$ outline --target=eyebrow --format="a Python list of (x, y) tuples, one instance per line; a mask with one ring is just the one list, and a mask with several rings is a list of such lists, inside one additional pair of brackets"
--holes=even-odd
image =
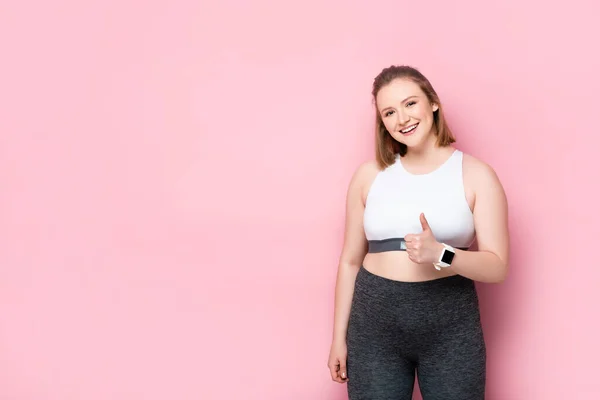
[[(419, 96), (414, 95), (410, 95), (412, 96), (409, 96), (400, 102), (403, 103), (412, 98), (415, 98)], [(383, 109), (380, 111), (383, 112), (387, 110), (392, 107), (387, 107)]]

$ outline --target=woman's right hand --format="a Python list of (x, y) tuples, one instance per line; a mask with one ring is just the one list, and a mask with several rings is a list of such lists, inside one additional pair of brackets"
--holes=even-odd
[(333, 341), (330, 351), (329, 357), (328, 366), (330, 370), (332, 380), (339, 383), (344, 383), (348, 381), (347, 368), (346, 370), (347, 352), (347, 346), (345, 341)]

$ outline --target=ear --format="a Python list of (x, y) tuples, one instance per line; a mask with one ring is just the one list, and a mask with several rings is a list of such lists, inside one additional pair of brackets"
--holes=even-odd
[(439, 107), (437, 104), (432, 104), (432, 108), (433, 112), (434, 112), (438, 111)]

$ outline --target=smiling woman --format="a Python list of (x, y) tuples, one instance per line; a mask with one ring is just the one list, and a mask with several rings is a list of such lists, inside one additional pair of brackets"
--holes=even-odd
[[(440, 99), (428, 80), (415, 67), (393, 66), (383, 70), (374, 80), (372, 95), (376, 106), (376, 158), (358, 167), (350, 183), (347, 194), (345, 240), (339, 263), (336, 290), (334, 332), (328, 365), (333, 381), (348, 383), (349, 400), (386, 398), (411, 400), (416, 372), (423, 399), (467, 400), (484, 399), (486, 376), (486, 350), (474, 281), (501, 282), (506, 277), (508, 254), (508, 229), (507, 204), (503, 188), (493, 170), (487, 164), (451, 146), (456, 141), (445, 120)], [(468, 251), (476, 239), (479, 251)]]
[(395, 161), (396, 155), (405, 156), (408, 151), (408, 144), (415, 149), (419, 143), (414, 141), (407, 143), (401, 138), (411, 136), (415, 133), (425, 133), (418, 138), (422, 141), (430, 132), (437, 137), (437, 146), (444, 147), (450, 145), (456, 141), (445, 120), (442, 104), (436, 92), (429, 81), (418, 70), (411, 68), (403, 68), (402, 70), (390, 68), (383, 71), (375, 80), (372, 95), (379, 110), (376, 114), (377, 160), (381, 169), (390, 165)]

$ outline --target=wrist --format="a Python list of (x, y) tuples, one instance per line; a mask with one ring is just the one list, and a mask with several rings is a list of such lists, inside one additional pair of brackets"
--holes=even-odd
[(456, 251), (453, 247), (445, 244), (441, 242), (441, 249), (439, 253), (438, 258), (434, 263), (434, 267), (438, 270), (445, 268), (451, 267)]
[(435, 246), (435, 250), (434, 253), (435, 257), (432, 263), (436, 263), (439, 262), (445, 248), (445, 247), (442, 243), (436, 242)]
[(346, 331), (338, 330), (334, 330), (333, 336), (332, 339), (333, 343), (343, 342), (344, 344), (346, 341)]
[(338, 336), (334, 336), (332, 342), (332, 346), (335, 346), (346, 345), (346, 338), (344, 337)]

